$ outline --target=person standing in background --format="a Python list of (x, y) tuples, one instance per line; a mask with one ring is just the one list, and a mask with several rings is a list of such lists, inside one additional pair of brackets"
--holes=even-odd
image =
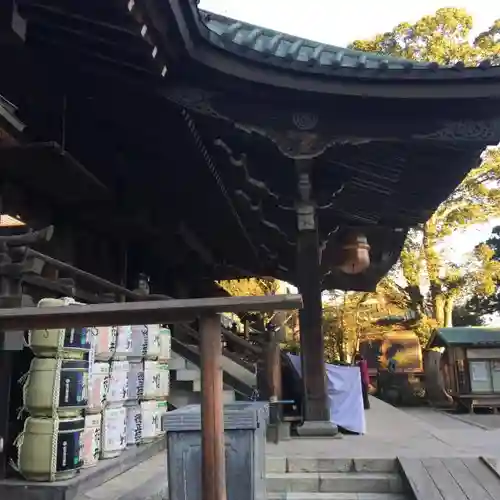
[(370, 409), (370, 404), (368, 396), (368, 390), (370, 382), (367, 362), (358, 352), (354, 358), (355, 363), (360, 369), (361, 379), (362, 393), (364, 409)]

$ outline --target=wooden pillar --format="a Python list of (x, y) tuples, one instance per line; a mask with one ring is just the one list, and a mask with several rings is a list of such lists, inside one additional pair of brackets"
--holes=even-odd
[(266, 344), (266, 376), (269, 389), (269, 401), (275, 401), (280, 400), (282, 396), (281, 362), (280, 353), (279, 339), (275, 331), (271, 330), (268, 333), (268, 341)]
[(304, 385), (304, 420), (309, 421), (329, 421), (329, 414), (327, 406), (324, 346), (322, 323), (321, 276), (320, 270), (318, 237), (316, 229), (299, 231), (298, 240), (298, 272), (299, 290), (303, 299), (303, 308), (299, 314), (302, 373)]
[[(61, 224), (55, 227), (54, 235), (47, 249), (50, 256), (71, 265), (74, 265), (75, 247), (73, 237), (73, 231), (66, 225)], [(57, 281), (68, 276), (68, 274), (60, 271), (61, 270), (50, 264), (46, 263), (43, 267), (42, 274), (43, 277), (54, 281)]]
[(318, 223), (310, 176), (313, 166), (312, 160), (297, 160), (296, 165), (298, 177), (298, 189), (299, 199), (296, 206), (297, 212), (297, 278), (300, 292), (303, 299), (303, 308), (299, 314), (302, 375), (304, 386), (304, 394), (303, 407), (304, 423), (298, 432), (304, 435), (334, 435), (337, 431), (336, 425), (330, 423), (329, 409), (327, 404), (324, 344), (322, 325), (322, 277), (320, 265), (320, 253), (318, 233)]
[(0, 415), (0, 479), (4, 479), (6, 476), (8, 454), (10, 418), (10, 394), (11, 384), (12, 362), (12, 352), (6, 351), (4, 345), (6, 332), (0, 332), (0, 402), (1, 406)]
[(202, 401), (201, 409), (202, 429), (202, 500), (226, 500), (225, 459), (225, 450), (223, 404), (222, 395), (223, 388), (222, 369), (221, 365), (222, 357), (221, 325), (219, 315), (203, 317), (200, 321), (201, 351), (201, 379)]

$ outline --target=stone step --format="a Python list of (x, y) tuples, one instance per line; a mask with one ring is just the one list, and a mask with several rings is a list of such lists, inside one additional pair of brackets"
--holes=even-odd
[(283, 472), (399, 472), (398, 464), (396, 459), (353, 458), (323, 458), (295, 457), (291, 458), (279, 457), (266, 457), (266, 468), (268, 472), (278, 473)]
[(181, 357), (177, 356), (171, 358), (168, 364), (169, 365), (169, 369), (170, 371), (174, 371), (181, 370), (186, 368), (186, 360)]
[(402, 479), (399, 475), (394, 473), (374, 472), (323, 472), (319, 473), (315, 472), (289, 472), (285, 473), (267, 473), (267, 492), (328, 493), (402, 493), (404, 490)]
[(299, 493), (290, 492), (286, 493), (268, 493), (267, 500), (409, 500), (410, 497), (406, 495), (398, 493)]
[(176, 372), (176, 380), (181, 381), (192, 381), (199, 380), (201, 375), (199, 371), (197, 370), (181, 369)]
[[(179, 408), (193, 404), (200, 404), (201, 399), (201, 395), (200, 391), (193, 390), (193, 388), (187, 389), (185, 387), (181, 388), (177, 387), (178, 381), (172, 381), (170, 389), (169, 401), (174, 407)], [(223, 403), (228, 404), (234, 402), (236, 398), (234, 390), (225, 389), (222, 395)], [(197, 383), (197, 381), (193, 381), (193, 385)]]

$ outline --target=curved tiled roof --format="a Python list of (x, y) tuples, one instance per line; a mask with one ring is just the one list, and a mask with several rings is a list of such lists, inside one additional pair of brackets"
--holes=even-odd
[(406, 59), (390, 57), (383, 55), (329, 45), (285, 34), (269, 29), (256, 26), (219, 15), (199, 10), (200, 17), (208, 32), (209, 39), (214, 45), (241, 53), (253, 52), (253, 56), (258, 56), (267, 62), (281, 65), (285, 63), (300, 63), (325, 69), (357, 69), (376, 70), (380, 72), (387, 70), (399, 70), (403, 72), (410, 72), (426, 70), (433, 74), (438, 68), (450, 71), (457, 76), (464, 73), (471, 77), (470, 71), (484, 75), (484, 70), (491, 67), (490, 61), (484, 60), (474, 68), (465, 68), (464, 64), (460, 62), (452, 66), (441, 66), (433, 62), (418, 62)]

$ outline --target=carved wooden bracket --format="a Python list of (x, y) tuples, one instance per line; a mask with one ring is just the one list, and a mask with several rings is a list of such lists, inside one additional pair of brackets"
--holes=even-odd
[(272, 141), (278, 148), (283, 155), (291, 159), (298, 160), (314, 159), (320, 156), (330, 147), (336, 144), (353, 143), (359, 144), (365, 142), (370, 142), (369, 140), (353, 139), (343, 139), (327, 137), (310, 131), (289, 130), (281, 131), (263, 128), (252, 125), (238, 123), (234, 125), (239, 129), (249, 133), (256, 133)]
[(393, 129), (380, 133), (375, 131), (369, 136), (361, 137), (351, 133), (343, 135), (328, 130), (332, 127), (317, 114), (309, 111), (271, 112), (264, 116), (251, 115), (252, 109), (245, 109), (236, 116), (233, 106), (222, 93), (210, 92), (197, 88), (178, 87), (169, 89), (165, 92), (168, 99), (195, 112), (230, 122), (240, 129), (248, 133), (256, 133), (273, 141), (285, 156), (295, 159), (317, 158), (331, 146), (337, 144), (363, 144), (375, 139), (379, 141), (416, 140), (477, 142), (485, 145), (498, 143), (500, 139), (500, 118), (481, 120), (439, 121), (435, 117), (412, 127), (406, 128), (402, 136), (398, 129), (398, 124), (394, 122)]
[(500, 141), (500, 118), (474, 121), (470, 120), (463, 120), (455, 122), (446, 122), (437, 130), (431, 133), (418, 135), (414, 135), (415, 139), (446, 141), (460, 141), (481, 142), (495, 144)]
[(317, 114), (306, 112), (293, 112), (288, 115), (268, 117), (264, 120), (272, 126), (266, 127), (256, 124), (245, 123), (219, 110), (214, 104), (218, 94), (200, 89), (179, 87), (169, 89), (165, 97), (181, 106), (197, 113), (230, 122), (237, 128), (250, 134), (256, 133), (274, 142), (283, 155), (292, 159), (312, 159), (322, 155), (329, 147), (335, 144), (358, 144), (370, 142), (370, 138), (342, 137), (332, 137), (318, 131), (319, 119)]

